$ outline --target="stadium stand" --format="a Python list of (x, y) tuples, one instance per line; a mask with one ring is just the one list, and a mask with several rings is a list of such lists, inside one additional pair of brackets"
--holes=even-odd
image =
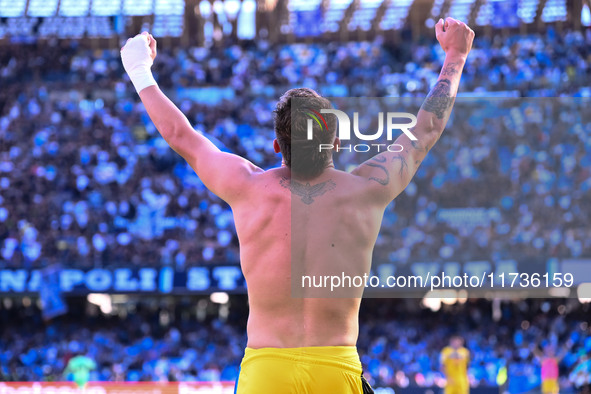
[[(4, 236), (0, 246), (4, 267), (39, 267), (56, 261), (81, 267), (129, 262), (140, 265), (168, 264), (181, 268), (188, 265), (238, 261), (237, 243), (229, 208), (208, 192), (183, 162), (164, 144), (124, 79), (117, 51), (84, 49), (75, 42), (55, 41), (48, 46), (1, 46), (0, 56), (2, 60), (0, 104), (1, 172), (0, 231)], [(562, 125), (541, 126), (535, 119), (526, 121), (525, 134), (508, 139), (509, 125), (483, 115), (489, 126), (479, 129), (458, 122), (446, 132), (409, 189), (386, 213), (386, 222), (396, 227), (381, 235), (375, 255), (385, 261), (414, 261), (422, 259), (533, 255), (542, 253), (550, 257), (578, 257), (591, 255), (591, 234), (585, 224), (591, 217), (588, 204), (582, 203), (591, 181), (587, 170), (591, 157), (586, 147), (588, 130), (578, 130), (573, 123), (584, 99), (574, 99), (560, 107), (574, 115), (564, 117)], [(319, 44), (232, 46), (225, 48), (162, 49), (154, 69), (161, 87), (175, 93), (182, 108), (196, 128), (214, 138), (221, 147), (245, 156), (264, 169), (277, 164), (279, 159), (272, 151), (273, 134), (271, 115), (276, 98), (291, 85), (313, 86), (329, 96), (340, 88), (345, 95), (424, 97), (440, 66), (434, 44), (413, 44), (393, 51), (376, 41), (339, 46)], [(583, 96), (589, 93), (591, 32), (558, 34), (550, 29), (545, 36), (518, 36), (478, 40), (464, 77), (462, 91), (484, 96), (510, 91), (520, 96)], [(500, 222), (486, 223), (469, 232), (429, 220), (446, 208), (458, 208), (453, 203), (454, 193), (473, 194), (470, 206), (500, 209)], [(542, 117), (549, 119), (556, 108), (543, 111), (542, 100), (521, 106), (521, 111), (542, 110)], [(556, 139), (565, 139), (561, 148), (547, 153), (543, 148)], [(560, 207), (555, 216), (541, 213), (548, 207)], [(501, 247), (497, 239), (512, 236), (512, 243)], [(427, 233), (437, 230), (446, 236), (436, 240)], [(424, 191), (419, 198), (413, 192), (418, 188)], [(457, 149), (468, 143), (472, 148)], [(559, 188), (568, 184), (568, 192)]]

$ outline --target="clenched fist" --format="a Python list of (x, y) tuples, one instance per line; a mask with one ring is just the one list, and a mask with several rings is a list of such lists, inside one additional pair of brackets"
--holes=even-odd
[(469, 28), (466, 24), (449, 17), (444, 20), (440, 19), (436, 26), (436, 36), (443, 50), (445, 51), (446, 55), (463, 57), (465, 59), (472, 48), (472, 45), (475, 34), (473, 30)]
[(128, 39), (121, 51), (121, 56), (123, 65), (132, 82), (138, 93), (143, 89), (156, 83), (152, 76), (150, 69), (156, 56), (156, 40), (147, 31)]

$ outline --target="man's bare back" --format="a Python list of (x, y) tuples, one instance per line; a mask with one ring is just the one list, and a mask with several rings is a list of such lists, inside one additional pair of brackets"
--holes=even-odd
[[(252, 348), (356, 345), (358, 333), (358, 315), (360, 298), (314, 298), (292, 297), (292, 257), (299, 256), (299, 260), (311, 266), (322, 265), (328, 262), (338, 262), (346, 266), (350, 263), (361, 266), (364, 271), (368, 271), (371, 264), (371, 255), (380, 226), (385, 205), (370, 195), (379, 185), (365, 178), (333, 169), (327, 170), (311, 184), (307, 182), (291, 180), (289, 168), (282, 167), (253, 175), (251, 184), (244, 192), (244, 198), (232, 206), (241, 247), (241, 264), (248, 286), (250, 309), (248, 324), (248, 346)], [(314, 187), (315, 192), (310, 196), (309, 190)]]

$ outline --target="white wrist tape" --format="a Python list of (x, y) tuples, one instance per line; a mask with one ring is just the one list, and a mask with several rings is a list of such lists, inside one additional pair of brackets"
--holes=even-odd
[(121, 55), (123, 66), (135, 88), (138, 93), (145, 88), (157, 84), (153, 77), (150, 69), (153, 63), (153, 61), (150, 55), (151, 53), (146, 35), (140, 34), (129, 40), (121, 50)]

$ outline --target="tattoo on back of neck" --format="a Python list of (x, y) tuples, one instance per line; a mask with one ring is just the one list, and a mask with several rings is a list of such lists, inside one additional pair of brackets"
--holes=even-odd
[(298, 196), (304, 204), (309, 205), (313, 203), (315, 198), (323, 195), (327, 192), (336, 188), (336, 183), (332, 179), (313, 185), (308, 182), (304, 184), (283, 176), (280, 181), (280, 185), (285, 188), (290, 190), (292, 194)]

